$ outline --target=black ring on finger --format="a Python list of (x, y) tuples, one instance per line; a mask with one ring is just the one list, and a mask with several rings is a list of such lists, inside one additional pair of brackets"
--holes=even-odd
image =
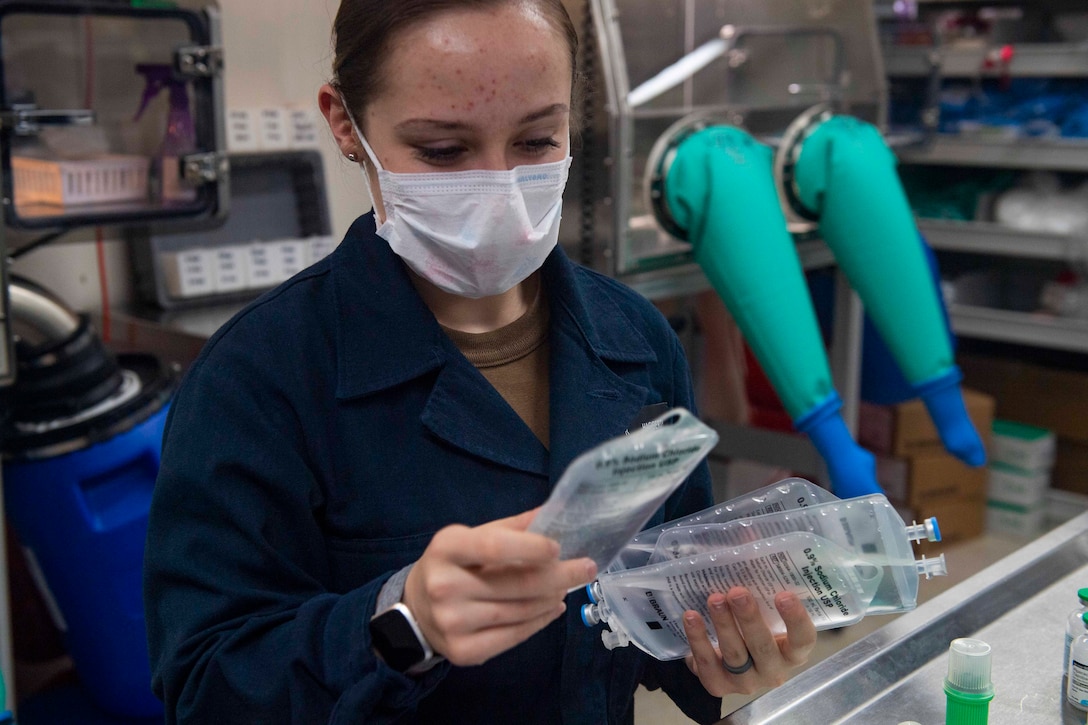
[(742, 675), (751, 669), (755, 663), (750, 652), (748, 652), (748, 657), (745, 663), (738, 667), (730, 666), (723, 658), (722, 663), (727, 672), (733, 675)]

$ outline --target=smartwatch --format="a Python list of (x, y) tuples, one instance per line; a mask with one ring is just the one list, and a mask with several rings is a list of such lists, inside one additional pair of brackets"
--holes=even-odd
[(401, 673), (416, 674), (424, 672), (443, 659), (434, 653), (424, 637), (417, 623), (408, 607), (402, 603), (397, 603), (389, 608), (377, 614), (370, 620), (369, 627), (373, 649), (388, 666)]

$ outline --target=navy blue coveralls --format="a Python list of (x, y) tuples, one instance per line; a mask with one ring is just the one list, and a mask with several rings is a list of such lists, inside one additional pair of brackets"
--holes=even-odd
[[(168, 419), (162, 463), (151, 510), (145, 569), (145, 599), (154, 691), (165, 700), (169, 723), (587, 723), (631, 723), (635, 685), (662, 686), (696, 721), (717, 721), (721, 701), (709, 696), (682, 662), (658, 663), (632, 646), (611, 652), (578, 620), (585, 593), (570, 594), (567, 613), (529, 640), (479, 667), (458, 668), (445, 663), (417, 679), (395, 673), (373, 655), (367, 627), (380, 587), (395, 571), (418, 559), (434, 533), (449, 524), (477, 525), (538, 507), (573, 457), (623, 431), (650, 404), (693, 407), (689, 369), (677, 338), (659, 312), (643, 298), (615, 281), (573, 264), (558, 247), (541, 268), (551, 312), (550, 451), (444, 334), (416, 291), (402, 262), (375, 233), (371, 214), (357, 220), (336, 252), (249, 306), (212, 337), (185, 378)], [(690, 514), (711, 504), (709, 473), (704, 462), (650, 524)]]

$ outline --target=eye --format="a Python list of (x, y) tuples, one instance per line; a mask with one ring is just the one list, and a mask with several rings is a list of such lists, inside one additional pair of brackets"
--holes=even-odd
[(549, 151), (560, 148), (561, 144), (552, 137), (543, 137), (545, 138), (530, 139), (519, 143), (518, 146), (525, 152), (530, 155), (541, 155), (545, 154)]
[(415, 156), (419, 159), (427, 163), (434, 165), (446, 165), (455, 163), (465, 151), (465, 147), (459, 146), (430, 147), (428, 146), (419, 146), (415, 147)]

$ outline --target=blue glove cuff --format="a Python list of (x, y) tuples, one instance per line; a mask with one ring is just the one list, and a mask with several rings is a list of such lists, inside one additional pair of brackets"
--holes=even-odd
[(835, 392), (810, 411), (794, 421), (795, 427), (808, 435), (828, 467), (834, 493), (841, 498), (850, 498), (884, 492), (876, 481), (874, 456), (858, 445), (851, 435), (840, 415), (841, 400)]
[(936, 377), (914, 386), (916, 393), (923, 401), (947, 451), (969, 466), (977, 467), (986, 464), (986, 452), (981, 439), (968, 415), (959, 385), (962, 379), (962, 374), (957, 366), (951, 366), (947, 371)]

